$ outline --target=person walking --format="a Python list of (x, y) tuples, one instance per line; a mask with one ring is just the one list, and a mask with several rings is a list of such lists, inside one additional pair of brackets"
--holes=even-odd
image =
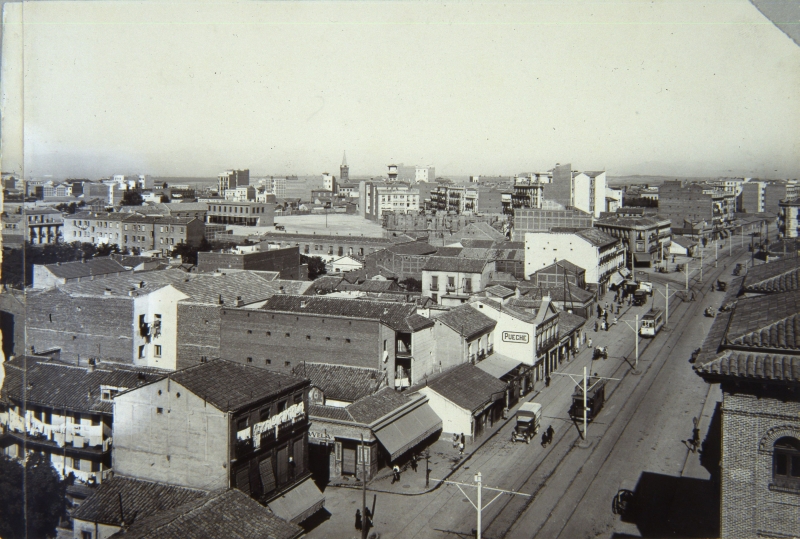
[(358, 532), (362, 530), (362, 518), (361, 511), (357, 508), (355, 515), (355, 528)]
[(393, 484), (396, 482), (400, 481), (400, 470), (399, 466), (396, 464), (392, 467), (393, 477), (391, 484)]
[(453, 447), (454, 449), (458, 447), (459, 441), (459, 435), (456, 433), (454, 433), (453, 438)]
[(412, 453), (410, 464), (412, 469), (416, 474), (417, 471), (417, 457), (416, 453)]
[(588, 346), (591, 350), (592, 346), (592, 339), (589, 339), (588, 342)]

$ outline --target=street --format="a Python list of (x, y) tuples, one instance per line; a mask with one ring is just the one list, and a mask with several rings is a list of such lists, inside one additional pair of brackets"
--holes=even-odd
[[(725, 293), (709, 291), (716, 279), (730, 281), (732, 267), (749, 253), (737, 245), (732, 248), (733, 259), (722, 255), (714, 268), (713, 246), (705, 248), (703, 284), (697, 282), (699, 272), (690, 275), (696, 302), (682, 302), (680, 293), (671, 297), (669, 326), (653, 339), (640, 339), (639, 375), (634, 373), (634, 331), (622, 322), (643, 314), (654, 306), (664, 309), (664, 297), (657, 291), (644, 307), (624, 307), (618, 324), (606, 332), (593, 332), (594, 320), (587, 321), (588, 335), (595, 345), (609, 346), (609, 360), (593, 360), (587, 347), (574, 359), (561, 365), (559, 373), (582, 374), (584, 365), (601, 376), (618, 379), (607, 382), (605, 406), (588, 428), (588, 447), (579, 447), (581, 425), (574, 424), (567, 415), (575, 383), (567, 376), (553, 376), (550, 387), (540, 389), (534, 400), (544, 405), (543, 428), (552, 425), (556, 432), (553, 444), (543, 449), (539, 443), (515, 444), (510, 441), (511, 421), (489, 440), (449, 479), (472, 484), (475, 472), (482, 472), (484, 486), (521, 492), (531, 497), (503, 495), (483, 510), (483, 537), (490, 539), (525, 537), (644, 537), (657, 535), (704, 536), (716, 534), (718, 506), (708, 470), (700, 464), (700, 453), (693, 453), (686, 441), (692, 436), (693, 418), (699, 418), (702, 441), (713, 423), (719, 388), (709, 386), (695, 375), (688, 360), (693, 350), (700, 346), (714, 319), (702, 316), (708, 305), (716, 311)], [(471, 537), (476, 526), (476, 511), (456, 486), (441, 485), (431, 493), (413, 496), (379, 493), (374, 528), (383, 537)], [(355, 537), (350, 520), (360, 497), (357, 491), (330, 488), (325, 491), (332, 518), (309, 532), (309, 537)], [(642, 502), (639, 517), (622, 519), (611, 512), (613, 498), (622, 485), (635, 490)], [(670, 293), (682, 290), (683, 274), (647, 271), (657, 290), (664, 292), (666, 282), (670, 282)], [(718, 461), (707, 450), (702, 464), (711, 469)], [(483, 492), (484, 507), (496, 495), (490, 491)], [(475, 503), (475, 488), (464, 491)]]

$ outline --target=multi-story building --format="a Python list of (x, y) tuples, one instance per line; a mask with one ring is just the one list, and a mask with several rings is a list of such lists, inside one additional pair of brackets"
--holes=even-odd
[(63, 230), (64, 220), (60, 211), (50, 208), (34, 208), (36, 209), (25, 210), (23, 214), (25, 225), (24, 232), (26, 241), (35, 244), (54, 244), (64, 240), (65, 236)]
[(320, 296), (298, 296), (278, 294), (270, 298), (262, 307), (255, 309), (225, 308), (222, 313), (221, 345), (230, 360), (275, 371), (290, 372), (306, 358), (312, 358), (317, 362), (376, 369), (392, 388), (418, 382), (437, 367), (432, 321), (417, 314), (415, 304)]
[(627, 252), (625, 266), (632, 267), (631, 263), (650, 266), (653, 262), (660, 261), (670, 254), (669, 249), (672, 237), (671, 220), (656, 217), (607, 217), (595, 221), (594, 227), (614, 237), (622, 240)]
[(208, 224), (220, 224), (229, 225), (266, 227), (274, 225), (274, 218), (275, 204), (254, 202), (215, 201), (208, 204), (208, 209), (206, 219)]
[(691, 183), (681, 180), (664, 181), (659, 190), (659, 214), (671, 221), (673, 227), (682, 228), (685, 221), (693, 224), (704, 222), (716, 230), (720, 228), (733, 219), (736, 207), (736, 197), (734, 193), (719, 190), (695, 183)]
[(386, 212), (403, 213), (419, 212), (420, 189), (412, 189), (407, 185), (373, 181), (362, 181), (359, 185), (359, 213), (361, 217), (375, 221), (380, 221)]
[(579, 172), (573, 175), (573, 187), (572, 202), (571, 206), (592, 215), (596, 218), (600, 216), (600, 213), (607, 211), (606, 200), (606, 175), (605, 171), (589, 171), (585, 172)]
[(765, 189), (765, 194), (764, 201), (765, 206), (764, 211), (773, 215), (777, 215), (780, 211), (780, 201), (800, 198), (800, 183), (793, 181), (777, 181), (773, 182), (768, 182)]
[(541, 287), (563, 287), (568, 286), (580, 288), (582, 289), (586, 287), (586, 270), (567, 260), (563, 259), (542, 268), (529, 276), (532, 284)]
[(437, 361), (442, 361), (441, 370), (446, 370), (451, 367), (465, 363), (476, 364), (494, 353), (496, 329), (498, 322), (493, 318), (485, 314), (482, 309), (474, 309), (469, 305), (465, 304), (435, 315), (432, 319), (435, 323), (434, 332), (436, 340), (436, 353)]
[(235, 188), (225, 190), (223, 194), (226, 201), (242, 202), (255, 201), (256, 199), (256, 191), (255, 187), (247, 185), (249, 186), (239, 186)]
[(573, 172), (569, 163), (561, 165), (557, 163), (555, 167), (550, 171), (548, 171), (547, 176), (550, 181), (544, 186), (543, 198), (556, 202), (565, 208), (569, 208), (573, 206)]
[(479, 194), (477, 189), (469, 187), (442, 185), (431, 191), (431, 198), (432, 208), (438, 211), (453, 212), (457, 214), (473, 214), (478, 212), (478, 200)]
[(592, 227), (593, 219), (592, 215), (583, 211), (575, 209), (534, 209), (520, 208), (513, 211), (512, 240), (518, 242), (525, 241), (525, 234), (531, 232), (548, 232), (554, 228), (568, 228), (579, 229)]
[(780, 211), (778, 218), (778, 230), (785, 238), (796, 238), (800, 236), (800, 198), (781, 201), (779, 205)]
[(112, 408), (113, 398), (119, 393), (164, 376), (160, 371), (100, 363), (94, 360), (74, 366), (44, 356), (19, 356), (4, 362), (5, 375), (0, 398), (0, 451), (7, 456), (24, 460), (30, 451), (40, 451), (47, 456), (63, 479), (72, 474), (82, 484), (98, 484), (108, 478), (112, 467), (111, 451), (113, 419)]
[(244, 170), (228, 170), (218, 175), (218, 192), (221, 194), (230, 189), (234, 189), (241, 186), (250, 186), (249, 169)]
[(415, 171), (414, 181), (418, 183), (422, 182), (424, 183), (431, 182), (435, 181), (435, 168), (431, 166), (424, 167), (416, 166)]
[(389, 238), (383, 238), (363, 236), (341, 236), (306, 234), (298, 234), (274, 232), (267, 232), (261, 236), (262, 244), (270, 248), (274, 246), (287, 247), (296, 247), (300, 253), (309, 256), (318, 256), (322, 257), (331, 256), (339, 257), (344, 256), (350, 256), (360, 259), (370, 254), (402, 243)]
[[(750, 287), (751, 275), (747, 275), (742, 293), (758, 292), (756, 297), (739, 297), (730, 310), (718, 313), (696, 361), (695, 370), (707, 383), (720, 385), (722, 391), (721, 414), (721, 454), (719, 463), (713, 462), (712, 477), (720, 486), (720, 534), (721, 538), (792, 537), (800, 535), (800, 440), (800, 399), (797, 391), (800, 384), (800, 348), (796, 340), (784, 336), (791, 335), (800, 315), (800, 294), (795, 288), (796, 279), (775, 278), (785, 275), (785, 266), (770, 272), (774, 262), (752, 268), (759, 273)], [(729, 297), (735, 298), (738, 291), (732, 289)]]
[(545, 183), (539, 174), (514, 178), (513, 193), (505, 194), (502, 199), (503, 209), (504, 214), (512, 215), (516, 209), (520, 209), (524, 208), (529, 209), (540, 209), (542, 205), (544, 186)]
[(767, 183), (758, 181), (748, 181), (742, 184), (741, 193), (739, 197), (739, 210), (748, 213), (760, 213), (766, 211), (766, 191)]
[(471, 295), (481, 292), (486, 288), (496, 272), (495, 262), (491, 260), (443, 256), (429, 256), (422, 270), (422, 296), (431, 298), (434, 302), (444, 305), (457, 305), (466, 302)]
[(125, 189), (121, 184), (113, 181), (104, 181), (102, 182), (88, 182), (84, 183), (84, 197), (87, 201), (98, 197), (103, 200), (107, 206), (119, 206), (124, 195)]
[(335, 177), (327, 172), (323, 172), (322, 175), (323, 190), (329, 191), (333, 194), (337, 194), (337, 182)]
[(118, 395), (114, 400), (114, 470), (121, 475), (178, 486), (208, 490), (236, 488), (268, 505), (278, 500), (273, 512), (279, 505), (291, 507), (292, 513), (287, 520), (302, 521), (321, 508), (325, 499), (310, 479), (308, 455), (308, 393), (311, 382), (301, 377), (266, 370), (219, 359), (181, 370)]
[(68, 197), (72, 196), (72, 184), (63, 183), (61, 184), (53, 185), (49, 185), (43, 186), (43, 198), (54, 197)]
[(525, 239), (525, 255), (526, 275), (531, 275), (537, 271), (550, 265), (556, 260), (564, 259), (586, 270), (585, 277), (587, 284), (596, 286), (600, 296), (607, 291), (610, 276), (624, 266), (624, 254), (621, 241), (593, 227), (574, 232), (527, 233)]
[(64, 229), (64, 241), (71, 242), (76, 241), (89, 243), (117, 245), (121, 249), (136, 251), (159, 250), (166, 254), (170, 253), (177, 244), (199, 245), (205, 234), (205, 224), (199, 219), (188, 217), (154, 216), (146, 216), (135, 214), (100, 212), (79, 212), (66, 219)]

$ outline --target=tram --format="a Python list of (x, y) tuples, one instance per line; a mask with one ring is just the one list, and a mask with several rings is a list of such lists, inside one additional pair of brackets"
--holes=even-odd
[(641, 322), (640, 335), (644, 337), (653, 337), (660, 331), (664, 324), (663, 313), (661, 310), (655, 309), (651, 309), (648, 313), (644, 314)]

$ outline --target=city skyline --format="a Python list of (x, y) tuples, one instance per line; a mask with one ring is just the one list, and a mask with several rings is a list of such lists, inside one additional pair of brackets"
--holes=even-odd
[(467, 176), (549, 169), (557, 162), (571, 162), (578, 169), (603, 169), (614, 175), (799, 177), (800, 109), (796, 103), (798, 47), (747, 1), (699, 6), (667, 2), (655, 5), (576, 2), (565, 4), (313, 4), (265, 4), (187, 5), (98, 3), (31, 3), (22, 10), (19, 4), (6, 4), (3, 61), (3, 169), (30, 177), (101, 177), (118, 170), (167, 177), (213, 177), (224, 169), (278, 170), (301, 175), (336, 169), (346, 149), (353, 177), (382, 174), (391, 162), (435, 166), (438, 175)]

